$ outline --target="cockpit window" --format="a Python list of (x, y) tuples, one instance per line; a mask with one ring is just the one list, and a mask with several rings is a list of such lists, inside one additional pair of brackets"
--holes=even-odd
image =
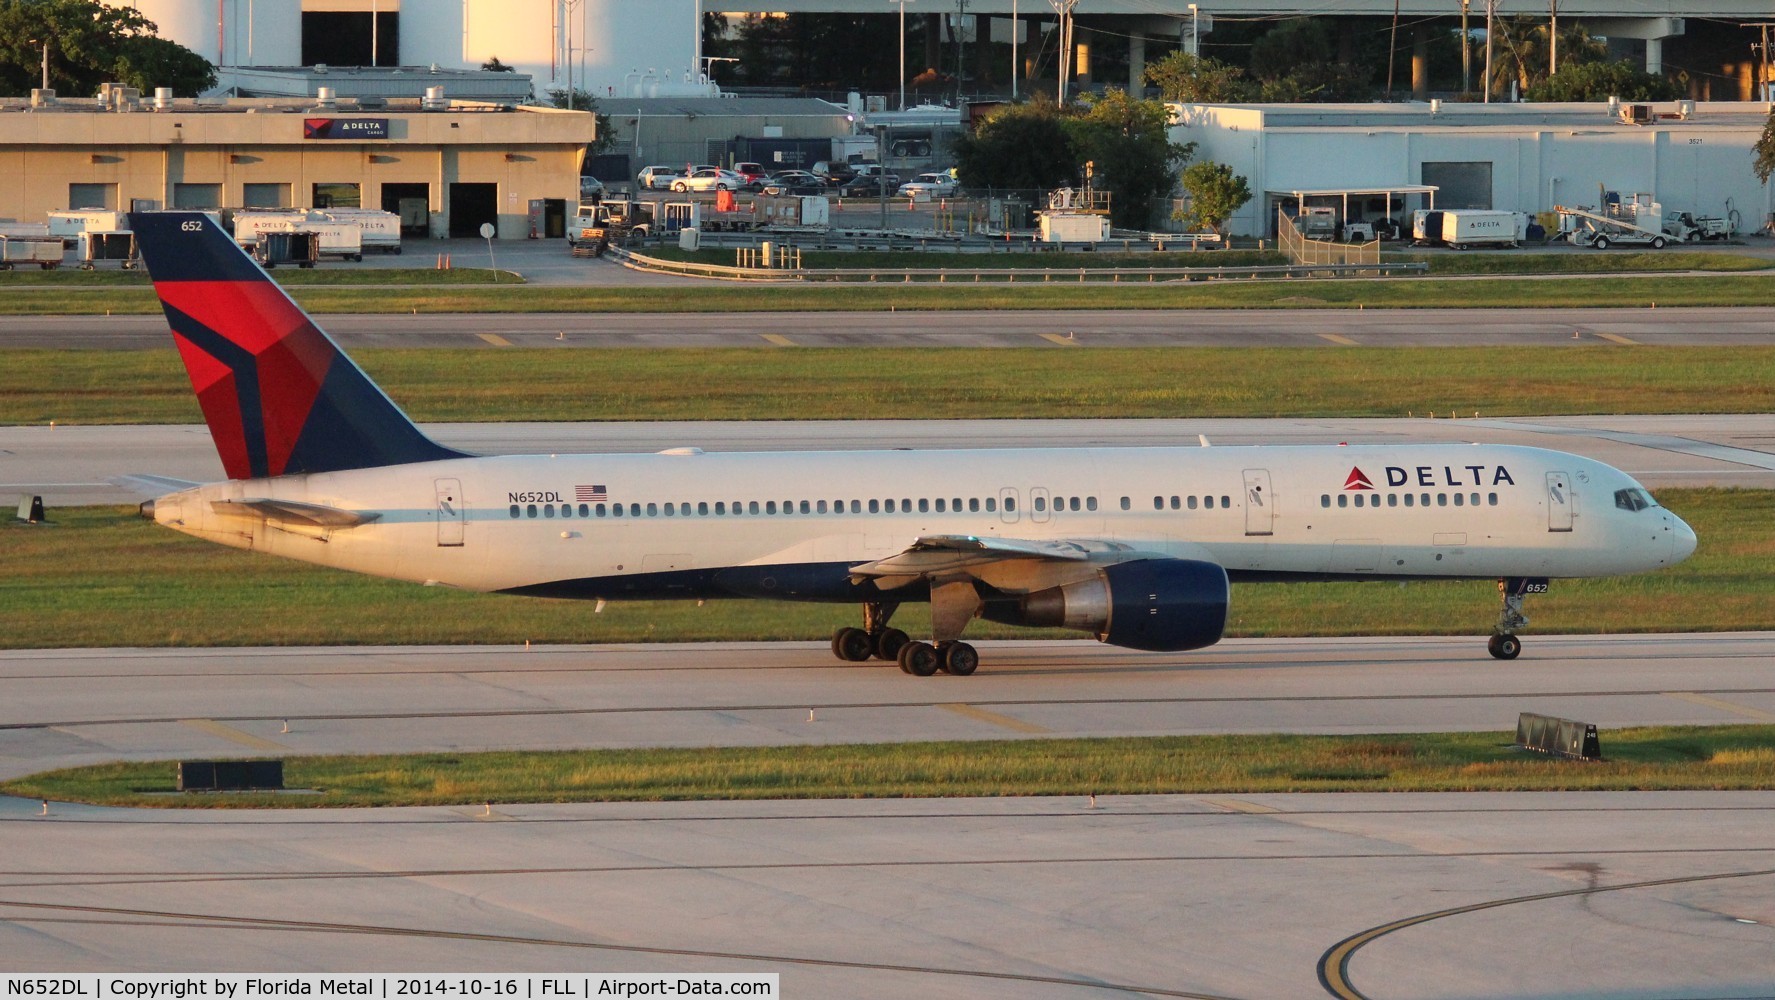
[(1622, 510), (1637, 511), (1657, 506), (1657, 504), (1645, 490), (1637, 488), (1628, 488), (1615, 491), (1615, 505)]

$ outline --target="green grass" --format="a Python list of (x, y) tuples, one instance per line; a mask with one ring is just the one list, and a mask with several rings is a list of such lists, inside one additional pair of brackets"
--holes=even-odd
[[(1542, 308), (1578, 301), (1622, 307), (1677, 306), (1762, 306), (1775, 303), (1775, 286), (1765, 274), (1721, 275), (1604, 276), (1585, 280), (1581, 286), (1549, 284), (1547, 279), (1489, 278), (1480, 289), (1471, 281), (1418, 278), (1305, 280), (1301, 279), (1089, 284), (1060, 280), (981, 283), (882, 283), (870, 285), (825, 283), (751, 286), (719, 283), (654, 286), (540, 286), (433, 289), (308, 287), (295, 291), (294, 298), (313, 313), (447, 313), (636, 312), (707, 313), (774, 311), (925, 310), (1040, 310), (1070, 308), (1130, 309), (1385, 308)], [(92, 288), (73, 298), (54, 288), (17, 287), (0, 294), (0, 315), (152, 313), (159, 309), (150, 289)]]
[[(858, 616), (856, 607), (751, 601), (614, 602), (598, 615), (588, 603), (476, 594), (367, 577), (213, 545), (143, 521), (129, 508), (72, 508), (50, 511), (56, 526), (0, 525), (6, 572), (0, 575), (0, 647), (296, 645), (590, 643), (652, 641), (823, 640)], [(1683, 564), (1655, 574), (1555, 583), (1550, 594), (1528, 600), (1534, 633), (1775, 629), (1775, 491), (1671, 490), (1658, 496), (1698, 530), (1700, 550)], [(1496, 618), (1496, 584), (1486, 581), (1395, 584), (1368, 583), (1239, 584), (1234, 586), (1228, 631), (1233, 636), (1487, 634)], [(969, 626), (969, 638), (1077, 637), (1078, 633), (1033, 631), (978, 622)], [(927, 606), (909, 604), (894, 621), (914, 634), (929, 630)]]
[(174, 795), (176, 766), (169, 762), (107, 764), (42, 774), (0, 785), (0, 791), (15, 796), (116, 805), (171, 807), (312, 807), (454, 805), (523, 802), (547, 802), (1169, 794), (1366, 791), (1682, 790), (1763, 790), (1775, 788), (1775, 726), (1653, 727), (1605, 731), (1602, 762), (1571, 761), (1513, 750), (1509, 733), (1312, 736), (1257, 735), (820, 746), (288, 758), (285, 764), (286, 787), (317, 790), (319, 795)]
[[(540, 350), (497, 348), (450, 350), (369, 348), (354, 352), (356, 359), (414, 418), (427, 421), (921, 418), (1386, 416), (1623, 413), (1758, 413), (1775, 411), (1775, 347), (1627, 347), (1592, 341), (1535, 348), (1013, 348), (652, 349)], [(177, 354), (170, 349), (140, 351), (14, 349), (0, 368), (0, 424), (201, 422), (201, 417)]]
[[(496, 278), (494, 270), (483, 268), (456, 268), (442, 270), (431, 267), (394, 268), (364, 268), (325, 262), (312, 270), (288, 266), (271, 269), (270, 276), (279, 284), (291, 286), (357, 285), (476, 285), (492, 283), (522, 284), (524, 279), (515, 272), (501, 269)], [(147, 288), (149, 281), (146, 269), (109, 269), (86, 271), (66, 267), (57, 271), (19, 270), (0, 273), (0, 293), (14, 289), (31, 289), (45, 287), (112, 287), (117, 286)]]
[(1759, 271), (1775, 268), (1775, 259), (1725, 252), (1666, 250), (1635, 252), (1571, 251), (1551, 253), (1507, 252), (1461, 253), (1428, 253), (1390, 252), (1382, 254), (1385, 261), (1423, 261), (1429, 263), (1429, 275), (1604, 274), (1626, 272), (1714, 271), (1721, 272)]

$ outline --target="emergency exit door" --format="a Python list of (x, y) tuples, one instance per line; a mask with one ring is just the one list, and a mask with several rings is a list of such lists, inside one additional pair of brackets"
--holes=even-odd
[(460, 482), (456, 479), (435, 479), (436, 494), (437, 542), (438, 546), (462, 546), (464, 542), (466, 517), (465, 505), (462, 501)]
[(1272, 536), (1275, 511), (1269, 471), (1258, 469), (1248, 469), (1243, 472), (1245, 488), (1246, 536)]
[(1546, 474), (1549, 532), (1569, 532), (1573, 530), (1574, 509), (1576, 500), (1570, 488), (1570, 478), (1565, 472), (1550, 472)]

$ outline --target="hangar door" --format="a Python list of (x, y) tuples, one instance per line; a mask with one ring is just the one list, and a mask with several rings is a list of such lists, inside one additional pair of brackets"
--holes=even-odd
[(449, 188), (449, 235), (453, 238), (472, 238), (478, 236), (480, 227), (483, 223), (491, 223), (497, 227), (498, 185), (494, 183), (450, 183)]
[(1438, 186), (1435, 198), (1435, 208), (1449, 210), (1470, 209), (1477, 210), (1490, 210), (1493, 206), (1493, 164), (1489, 161), (1455, 161), (1433, 162), (1425, 161), (1421, 166), (1421, 184)]

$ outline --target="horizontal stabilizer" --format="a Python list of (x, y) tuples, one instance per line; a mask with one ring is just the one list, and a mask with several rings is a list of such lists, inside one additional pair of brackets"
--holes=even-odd
[(196, 487), (201, 483), (172, 478), (147, 474), (130, 474), (107, 479), (109, 484), (125, 489), (142, 496), (156, 498)]
[(381, 515), (374, 513), (366, 514), (323, 505), (275, 499), (212, 500), (211, 507), (218, 514), (244, 517), (325, 528), (349, 528), (376, 520)]

